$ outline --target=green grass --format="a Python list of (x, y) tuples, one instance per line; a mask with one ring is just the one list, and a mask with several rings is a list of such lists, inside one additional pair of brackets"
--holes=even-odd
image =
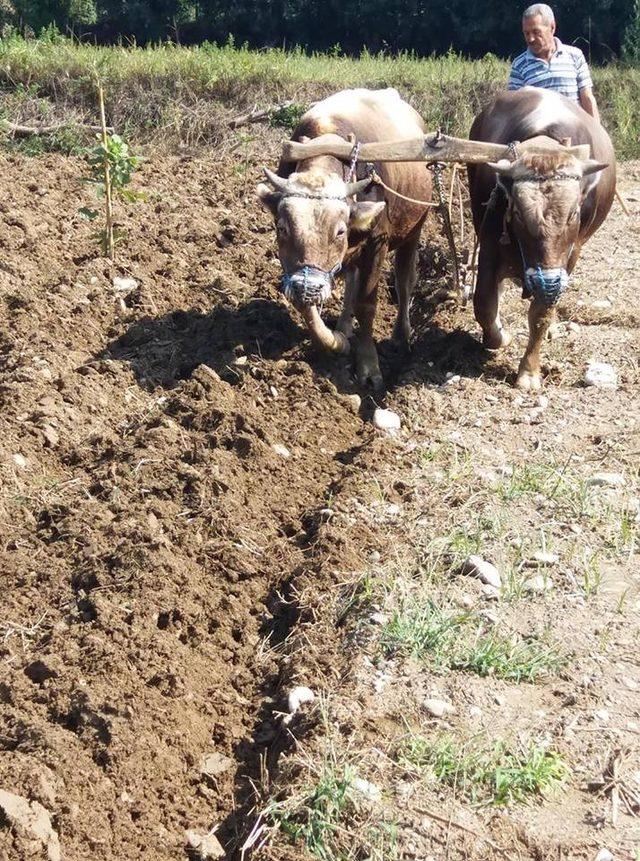
[(370, 802), (363, 798), (355, 783), (358, 774), (351, 764), (339, 761), (332, 749), (330, 755), (326, 757), (315, 780), (300, 791), (294, 792), (282, 802), (272, 802), (264, 813), (273, 828), (286, 835), (294, 843), (303, 843), (312, 855), (324, 861), (348, 861), (365, 858), (375, 861), (394, 861), (398, 857), (397, 828), (394, 823), (372, 815)]
[(475, 742), (461, 747), (451, 738), (441, 739), (434, 743), (418, 735), (411, 734), (401, 741), (396, 757), (399, 763), (417, 776), (449, 785), (475, 803), (505, 805), (526, 801), (533, 797), (542, 795), (558, 787), (568, 776), (568, 770), (559, 754), (531, 743), (526, 747), (511, 749), (501, 740), (488, 747), (482, 747)]
[[(473, 118), (495, 93), (504, 88), (510, 64), (491, 55), (479, 60), (466, 60), (452, 53), (439, 57), (419, 58), (407, 53), (392, 56), (363, 54), (358, 58), (268, 49), (261, 51), (206, 44), (190, 48), (168, 44), (151, 47), (99, 47), (60, 38), (53, 40), (25, 40), (15, 36), (0, 41), (0, 90), (10, 93), (19, 86), (30, 88), (45, 105), (53, 99), (65, 115), (72, 109), (96, 122), (95, 74), (99, 75), (106, 89), (108, 115), (118, 132), (139, 139), (156, 139), (159, 131), (166, 140), (196, 143), (220, 139), (228, 114), (221, 116), (221, 107), (239, 112), (256, 104), (264, 106), (293, 98), (296, 103), (280, 120), (286, 123), (294, 122), (300, 108), (341, 88), (356, 86), (377, 87), (396, 86), (423, 116), (428, 127), (466, 136)], [(615, 141), (619, 157), (628, 158), (640, 156), (640, 70), (613, 66), (593, 70), (602, 116)]]
[(493, 675), (504, 680), (534, 682), (539, 678), (559, 669), (563, 661), (554, 648), (536, 640), (525, 640), (519, 637), (501, 635), (496, 632), (480, 633), (477, 616), (471, 613), (462, 613), (451, 607), (441, 607), (431, 600), (421, 602), (413, 601), (395, 612), (380, 634), (380, 648), (386, 657), (398, 655), (424, 662), (437, 671), (454, 670), (468, 671), (481, 676)]

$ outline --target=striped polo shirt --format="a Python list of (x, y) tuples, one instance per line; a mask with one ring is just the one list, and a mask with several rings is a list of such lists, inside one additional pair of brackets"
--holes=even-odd
[(549, 61), (538, 58), (528, 49), (513, 60), (508, 85), (508, 90), (516, 90), (526, 85), (554, 90), (578, 102), (580, 90), (593, 87), (589, 68), (581, 50), (573, 46), (565, 45), (556, 37), (556, 50)]

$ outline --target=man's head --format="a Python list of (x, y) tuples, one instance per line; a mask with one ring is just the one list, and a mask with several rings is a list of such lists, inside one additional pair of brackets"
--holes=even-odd
[(528, 7), (523, 14), (522, 23), (523, 33), (527, 46), (536, 57), (548, 58), (555, 51), (555, 17), (552, 9), (546, 4), (538, 3)]

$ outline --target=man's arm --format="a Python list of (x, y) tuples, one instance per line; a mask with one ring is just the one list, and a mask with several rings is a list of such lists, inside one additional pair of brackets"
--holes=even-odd
[(595, 97), (591, 88), (589, 87), (584, 87), (579, 90), (579, 102), (583, 109), (592, 116), (600, 124), (600, 117)]
[(593, 92), (593, 87), (592, 80), (589, 68), (583, 53), (579, 50), (575, 49), (574, 59), (576, 66), (576, 78), (578, 89), (579, 102), (582, 108), (593, 117), (599, 124), (600, 120), (597, 104)]

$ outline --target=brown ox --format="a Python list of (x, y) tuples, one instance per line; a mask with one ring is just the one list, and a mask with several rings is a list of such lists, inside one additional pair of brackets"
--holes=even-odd
[(602, 223), (608, 214), (615, 192), (615, 156), (611, 142), (605, 130), (575, 103), (552, 91), (528, 87), (500, 96), (475, 119), (470, 134), (471, 139), (506, 144), (544, 135), (559, 141), (570, 137), (572, 145), (590, 144), (593, 158), (583, 163), (561, 151), (542, 156), (524, 155), (511, 162), (507, 160), (487, 165), (469, 165), (468, 171), (474, 224), (480, 243), (477, 284), (474, 299), (475, 316), (483, 331), (483, 342), (488, 349), (505, 348), (511, 341), (500, 320), (499, 304), (504, 278), (515, 278), (523, 284), (523, 297), (531, 299), (529, 310), (529, 341), (518, 370), (517, 385), (526, 390), (539, 390), (541, 386), (540, 354), (541, 344), (554, 317), (556, 303), (566, 287), (583, 245)]
[[(354, 314), (359, 325), (356, 343), (356, 367), (359, 383), (381, 387), (382, 379), (372, 332), (381, 270), (388, 251), (395, 250), (395, 277), (399, 308), (393, 336), (408, 342), (410, 336), (409, 307), (416, 276), (416, 257), (421, 228), (429, 209), (386, 194), (366, 181), (346, 184), (347, 166), (336, 158), (324, 156), (311, 158), (296, 164), (281, 162), (277, 174), (265, 170), (269, 183), (258, 186), (258, 196), (271, 211), (276, 222), (279, 257), (283, 268), (282, 291), (304, 315), (315, 343), (332, 352), (348, 353)], [(361, 89), (342, 91), (318, 103), (301, 118), (292, 138), (302, 142), (324, 136), (354, 137), (357, 142), (386, 141), (418, 137), (425, 134), (421, 117), (392, 89), (373, 91)], [(431, 180), (423, 164), (375, 163), (375, 169), (386, 184), (403, 195), (427, 201), (431, 198)], [(322, 322), (318, 308), (331, 294), (335, 275), (342, 269), (345, 277), (344, 306), (334, 333)], [(364, 177), (364, 166), (358, 176)]]

